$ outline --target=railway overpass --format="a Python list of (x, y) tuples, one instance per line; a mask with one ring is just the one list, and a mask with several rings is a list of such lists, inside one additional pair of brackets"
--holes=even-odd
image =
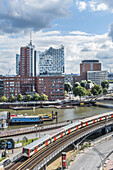
[(17, 170), (22, 169), (30, 169), (36, 170), (40, 169), (45, 166), (46, 168), (47, 163), (54, 157), (68, 146), (79, 140), (88, 136), (96, 131), (100, 129), (105, 128), (108, 126), (113, 124), (113, 118), (109, 119), (111, 120), (106, 121), (104, 120), (100, 122), (96, 122), (95, 124), (92, 124), (83, 128), (76, 130), (78, 131), (73, 131), (73, 132), (67, 135), (66, 135), (62, 138), (61, 138), (47, 146), (48, 147), (44, 148), (28, 159), (26, 160), (18, 166), (18, 163), (14, 165), (13, 163), (13, 167), (7, 168), (13, 170), (13, 169)]

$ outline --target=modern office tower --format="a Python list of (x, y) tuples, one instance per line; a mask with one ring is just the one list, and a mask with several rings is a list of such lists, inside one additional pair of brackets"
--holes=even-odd
[(62, 44), (61, 47), (57, 49), (55, 49), (51, 47), (47, 50), (44, 52), (40, 52), (39, 55), (39, 75), (49, 75), (56, 74), (60, 74), (64, 73), (64, 47)]
[(4, 80), (0, 79), (0, 97), (2, 97), (4, 93), (3, 94), (4, 86), (3, 81)]
[(101, 85), (101, 82), (105, 80), (108, 80), (108, 72), (106, 71), (87, 71), (87, 79), (92, 81), (96, 83), (97, 85)]
[(18, 54), (16, 54), (16, 74), (19, 75), (20, 75), (20, 55)]
[(101, 63), (99, 63), (99, 60), (83, 60), (81, 64), (80, 62), (80, 75), (82, 80), (87, 80), (87, 71), (101, 71)]
[(30, 42), (27, 46), (23, 47), (21, 47), (20, 52), (20, 75), (23, 77), (33, 77), (37, 75), (35, 75), (36, 71), (36, 61), (35, 63), (36, 59), (35, 61), (36, 55), (35, 57), (36, 53), (35, 51), (35, 47), (36, 46), (32, 45), (32, 41), (30, 41)]

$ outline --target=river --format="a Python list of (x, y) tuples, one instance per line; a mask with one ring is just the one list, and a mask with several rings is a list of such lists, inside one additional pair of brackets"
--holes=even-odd
[(77, 106), (76, 108), (72, 109), (64, 109), (48, 108), (40, 108), (33, 110), (25, 110), (17, 111), (10, 109), (0, 109), (0, 113), (2, 111), (10, 111), (12, 115), (13, 114), (17, 114), (16, 115), (20, 114), (24, 114), (23, 115), (27, 113), (29, 115), (40, 115), (46, 113), (51, 113), (53, 110), (54, 114), (56, 112), (58, 112), (58, 121), (60, 121), (74, 119), (83, 117), (88, 116), (96, 115), (96, 114), (108, 112), (113, 111), (113, 109), (107, 108), (96, 107), (92, 106), (88, 107), (79, 107)]

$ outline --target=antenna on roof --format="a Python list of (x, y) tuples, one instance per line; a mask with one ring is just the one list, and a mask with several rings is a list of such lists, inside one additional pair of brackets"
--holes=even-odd
[(30, 30), (30, 45), (32, 45), (32, 32)]

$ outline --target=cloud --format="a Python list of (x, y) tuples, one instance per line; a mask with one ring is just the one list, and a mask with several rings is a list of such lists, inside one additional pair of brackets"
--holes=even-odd
[[(88, 37), (87, 33), (82, 35), (75, 34), (65, 33), (65, 35), (58, 31), (51, 31), (47, 32), (41, 31), (37, 31), (39, 32), (33, 32), (32, 35), (33, 39), (33, 43), (38, 51), (43, 51), (51, 47), (57, 48), (62, 44), (64, 45), (65, 65), (65, 72), (68, 73), (73, 73), (75, 74), (80, 72), (80, 64), (81, 60), (90, 59), (99, 59), (102, 64), (103, 68), (103, 70), (107, 70), (108, 68), (112, 68), (113, 58), (112, 56), (113, 52), (113, 44), (110, 40), (107, 33), (102, 35), (89, 35)], [(0, 74), (4, 74), (8, 73), (8, 70), (11, 69), (10, 75), (11, 74), (15, 74), (16, 53), (20, 53), (20, 47), (25, 46), (29, 43), (29, 34), (25, 34), (24, 36), (16, 38), (7, 35), (0, 35), (0, 64), (1, 65), (0, 70)]]
[(82, 35), (92, 35), (85, 32), (77, 31), (73, 31), (68, 34)]
[(101, 1), (92, 0), (88, 2), (88, 4), (92, 11), (103, 11), (108, 10), (108, 8), (107, 4), (103, 3), (105, 2), (101, 3), (103, 2)]
[(87, 7), (87, 5), (85, 1), (81, 1), (77, 0), (76, 5), (78, 9), (80, 12), (85, 10)]
[(25, 32), (29, 30), (32, 30), (37, 31), (44, 28), (50, 27), (51, 23), (53, 20), (58, 18), (65, 17), (69, 14), (69, 3), (73, 1), (71, 0), (66, 0), (61, 2), (61, 0), (31, 0), (10, 0), (12, 1), (6, 0), (2, 0), (1, 2), (0, 0), (0, 5), (1, 9), (0, 10), (0, 32), (3, 33), (12, 33)]

